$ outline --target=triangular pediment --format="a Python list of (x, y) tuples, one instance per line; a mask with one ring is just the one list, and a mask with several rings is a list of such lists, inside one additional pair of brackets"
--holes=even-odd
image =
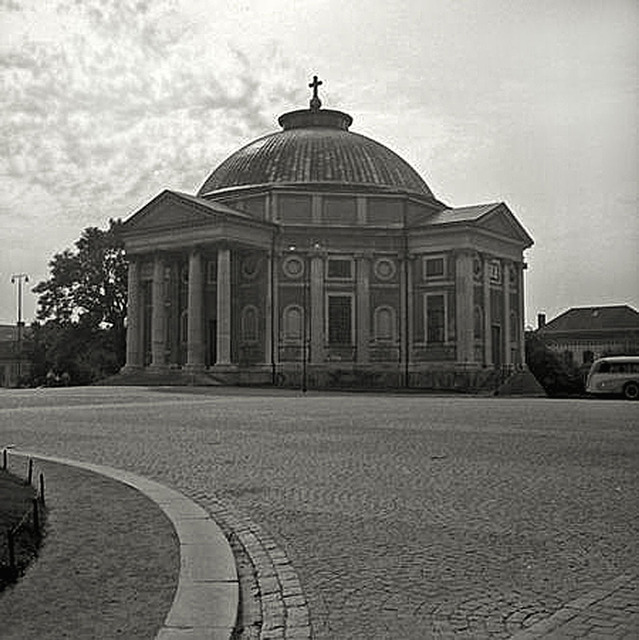
[(528, 246), (534, 244), (532, 239), (510, 210), (504, 203), (500, 204), (481, 216), (476, 222), (477, 227), (506, 238), (523, 242)]
[(125, 223), (125, 231), (136, 231), (175, 228), (173, 229), (211, 224), (231, 216), (246, 217), (240, 212), (236, 212), (226, 206), (208, 202), (202, 198), (165, 190), (131, 216)]
[(505, 239), (517, 241), (525, 247), (532, 246), (533, 240), (505, 203), (501, 202), (442, 209), (418, 226), (425, 227), (446, 228), (450, 229), (471, 228), (481, 230)]

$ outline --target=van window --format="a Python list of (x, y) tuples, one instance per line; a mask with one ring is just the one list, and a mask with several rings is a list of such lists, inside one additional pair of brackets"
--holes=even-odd
[(605, 362), (600, 363), (598, 367), (598, 373), (609, 373), (610, 371), (610, 363), (603, 361)]

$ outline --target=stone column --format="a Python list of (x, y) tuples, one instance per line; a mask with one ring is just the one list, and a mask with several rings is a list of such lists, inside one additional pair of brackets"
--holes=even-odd
[(468, 251), (461, 251), (456, 254), (455, 269), (456, 313), (456, 359), (458, 363), (468, 364), (474, 361), (473, 314), (473, 254)]
[(141, 319), (140, 272), (139, 258), (134, 256), (129, 256), (128, 273), (127, 308), (126, 363), (124, 371), (129, 372), (141, 369), (142, 367), (140, 343), (141, 337)]
[(356, 309), (357, 363), (364, 364), (369, 362), (370, 324), (370, 256), (361, 254), (356, 256), (356, 298), (357, 302)]
[(218, 250), (217, 271), (217, 343), (216, 347), (217, 357), (216, 365), (227, 365), (231, 364), (231, 257), (230, 248), (223, 247)]
[(193, 372), (204, 370), (204, 347), (203, 324), (203, 280), (201, 252), (196, 248), (191, 251), (189, 256), (188, 277), (187, 312), (188, 323), (187, 336), (187, 356), (186, 369)]
[(165, 356), (166, 344), (165, 346), (166, 325), (164, 291), (164, 261), (161, 255), (156, 254), (154, 261), (152, 287), (152, 307), (151, 330), (151, 360), (150, 369), (161, 370), (166, 369)]
[(503, 333), (504, 353), (503, 364), (508, 367), (512, 364), (511, 349), (511, 326), (510, 317), (511, 313), (510, 294), (510, 271), (511, 261), (502, 261), (502, 268), (503, 302), (503, 311), (504, 315), (503, 324)]
[(489, 367), (493, 365), (492, 356), (492, 327), (491, 306), (490, 283), (490, 261), (488, 257), (484, 257), (483, 264), (483, 293), (484, 315), (483, 323), (484, 343), (484, 362), (485, 366)]
[[(311, 253), (310, 266), (310, 363), (317, 364), (324, 362), (324, 256), (317, 252)], [(304, 321), (306, 324), (306, 310), (305, 308)]]

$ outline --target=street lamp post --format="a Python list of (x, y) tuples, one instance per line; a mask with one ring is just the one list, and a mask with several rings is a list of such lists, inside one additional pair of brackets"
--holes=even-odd
[(29, 277), (25, 272), (11, 275), (11, 283), (17, 285), (17, 324), (16, 347), (16, 351), (18, 359), (18, 379), (22, 378), (22, 346), (24, 323), (22, 319), (23, 286), (24, 283), (29, 283)]
[(22, 337), (21, 333), (22, 333), (21, 329), (24, 325), (22, 318), (23, 285), (23, 283), (29, 283), (29, 276), (25, 273), (11, 275), (11, 284), (17, 284), (17, 317), (18, 337), (18, 341), (20, 341)]

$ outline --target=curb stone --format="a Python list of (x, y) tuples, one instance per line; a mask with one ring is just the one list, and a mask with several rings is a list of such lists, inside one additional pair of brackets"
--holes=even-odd
[(239, 609), (239, 583), (233, 555), (229, 544), (218, 525), (203, 508), (182, 494), (156, 482), (132, 473), (105, 466), (14, 449), (13, 454), (79, 468), (114, 479), (132, 487), (157, 504), (171, 522), (179, 539), (180, 565), (177, 588), (173, 603), (155, 640), (198, 640), (205, 637), (209, 640), (228, 640), (234, 631)]

